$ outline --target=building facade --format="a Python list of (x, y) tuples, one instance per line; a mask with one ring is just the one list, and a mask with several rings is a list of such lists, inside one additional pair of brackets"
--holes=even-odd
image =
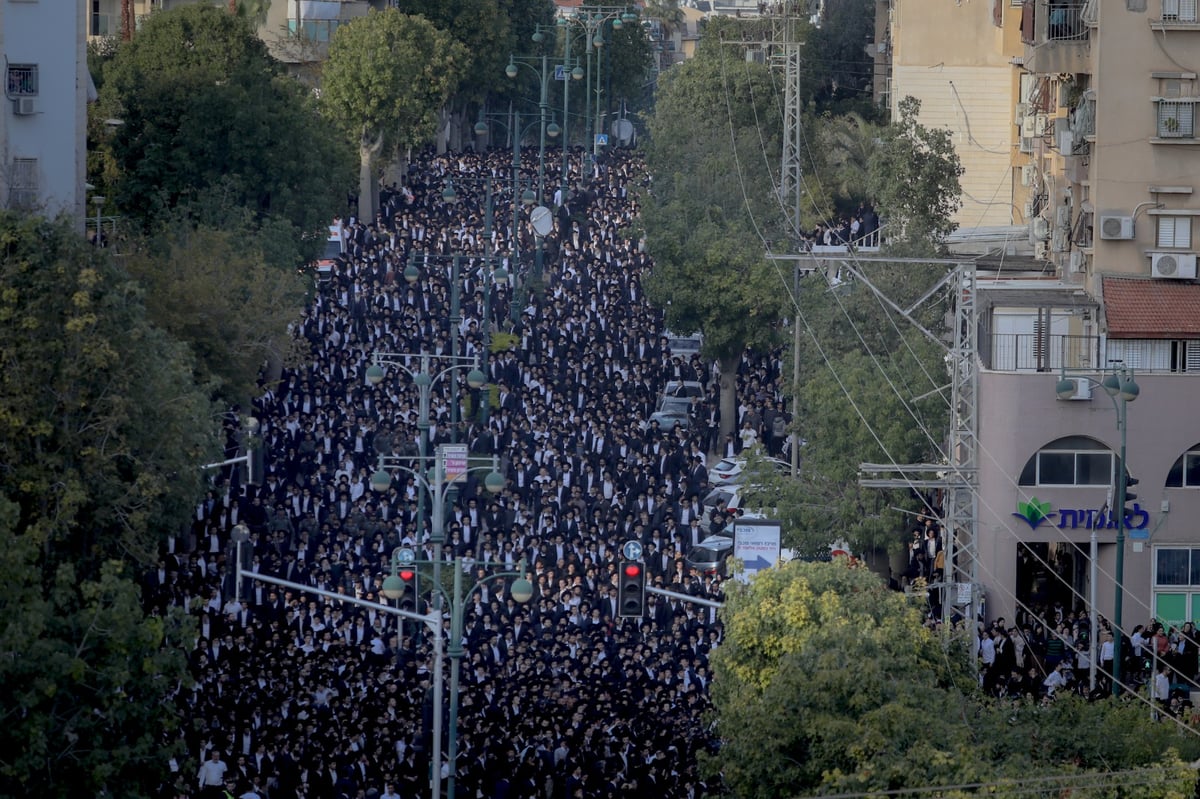
[[(1045, 276), (1037, 280), (994, 279), (980, 282), (980, 375), (979, 570), (995, 617), (1032, 605), (1084, 609), (1089, 604), (1091, 540), (1094, 532), (1098, 553), (1097, 608), (1111, 619), (1118, 576), (1112, 493), (1122, 467), (1136, 480), (1124, 555), (1124, 628), (1156, 618), (1172, 625), (1200, 618), (1200, 531), (1193, 522), (1200, 509), (1200, 425), (1195, 409), (1200, 383), (1200, 299), (1193, 229), (1200, 207), (1196, 197), (1194, 109), (1200, 98), (1192, 65), (1200, 63), (1200, 20), (1193, 0), (1031, 0), (1020, 7), (1026, 92), (1014, 112), (1032, 158), (1031, 237), (1044, 244)], [(1118, 404), (1097, 383), (1112, 368), (1131, 369), (1141, 393), (1127, 408), (1125, 465), (1119, 462)], [(1060, 399), (1054, 386), (1064, 377), (1076, 382), (1076, 389)]]
[(1026, 223), (1030, 154), (1020, 139), (1012, 113), (1023, 91), (1029, 91), (1030, 80), (1018, 66), (1023, 52), (1020, 36), (1021, 8), (1010, 0), (959, 2), (952, 0), (877, 0), (875, 60), (891, 62), (887, 68), (877, 63), (874, 72), (875, 94), (895, 112), (901, 99), (909, 95), (921, 101), (920, 121), (927, 126), (949, 130), (964, 168), (962, 206), (954, 218), (960, 228), (968, 229)]
[(82, 4), (76, 5), (74, 13), (66, 12), (61, 4), (34, 0), (3, 0), (0, 4), (0, 52), (4, 53), (6, 78), (5, 108), (0, 113), (0, 149), (3, 178), (0, 182), (0, 205), (34, 211), (52, 217), (65, 213), (74, 219), (82, 233), (86, 208), (86, 150), (87, 102), (94, 91), (86, 67), (85, 13)]

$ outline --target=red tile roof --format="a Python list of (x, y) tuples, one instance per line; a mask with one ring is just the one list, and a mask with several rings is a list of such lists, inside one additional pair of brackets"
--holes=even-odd
[(1109, 337), (1125, 339), (1200, 339), (1200, 284), (1157, 279), (1113, 278), (1103, 278), (1103, 296)]

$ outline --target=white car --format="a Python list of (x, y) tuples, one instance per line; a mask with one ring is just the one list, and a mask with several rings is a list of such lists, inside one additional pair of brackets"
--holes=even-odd
[[(747, 462), (746, 458), (725, 458), (709, 469), (709, 484), (715, 486), (723, 486), (739, 484), (743, 479), (743, 474)], [(769, 457), (762, 460), (771, 465), (779, 474), (789, 475), (791, 470), (791, 463), (778, 459)]]

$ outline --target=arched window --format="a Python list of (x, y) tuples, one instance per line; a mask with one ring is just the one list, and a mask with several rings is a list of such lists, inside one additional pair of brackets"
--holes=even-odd
[(1068, 436), (1051, 442), (1043, 447), (1027, 461), (1020, 476), (1019, 484), (1023, 486), (1106, 486), (1113, 482), (1115, 455), (1105, 444), (1085, 436)]
[(1182, 454), (1173, 465), (1166, 480), (1166, 487), (1200, 487), (1200, 444), (1196, 444), (1190, 449)]

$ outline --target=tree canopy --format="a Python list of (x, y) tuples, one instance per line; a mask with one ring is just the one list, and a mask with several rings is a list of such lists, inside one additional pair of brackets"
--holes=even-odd
[(778, 342), (778, 324), (786, 309), (786, 294), (779, 290), (779, 269), (764, 258), (764, 241), (777, 235), (783, 216), (777, 201), (771, 169), (779, 163), (780, 121), (777, 85), (764, 65), (746, 62), (735, 50), (718, 45), (703, 49), (697, 56), (660, 77), (659, 94), (649, 126), (651, 140), (646, 155), (654, 182), (642, 208), (648, 247), (657, 264), (646, 285), (649, 298), (664, 309), (668, 327), (681, 334), (703, 331), (705, 354), (720, 361), (722, 377), (722, 424), (728, 430), (736, 417), (732, 373), (746, 345), (764, 350)]
[(0, 600), (0, 683), (6, 687), (0, 726), (0, 795), (139, 797), (153, 795), (164, 775), (174, 714), (163, 699), (185, 673), (180, 651), (162, 648), (165, 637), (182, 641), (181, 618), (144, 618), (136, 578), (154, 559), (166, 537), (191, 521), (193, 504), (203, 485), (199, 465), (214, 459), (219, 450), (208, 392), (194, 383), (190, 351), (147, 322), (139, 285), (112, 263), (107, 251), (92, 248), (67, 224), (0, 211), (0, 357), (5, 365), (0, 381), (0, 573), (6, 588)]
[[(726, 626), (725, 640), (712, 656), (715, 721), (722, 748), (706, 761), (735, 796), (759, 799), (941, 788), (939, 796), (967, 796), (973, 784), (988, 784), (997, 796), (1029, 796), (1025, 780), (1063, 779), (1062, 790), (1088, 783), (1090, 796), (1182, 797), (1192, 795), (1196, 774), (1182, 763), (1200, 752), (1196, 735), (1180, 736), (1172, 725), (1153, 723), (1142, 703), (1093, 703), (1065, 696), (1049, 704), (993, 703), (980, 697), (964, 649), (950, 647), (921, 624), (921, 616), (900, 593), (887, 591), (875, 574), (840, 559), (832, 563), (793, 563), (758, 573), (746, 588), (732, 590), (721, 613)], [(1136, 786), (1108, 774), (1125, 769), (1138, 770)]]
[(361, 218), (374, 218), (375, 162), (381, 152), (393, 152), (426, 143), (435, 131), (439, 110), (447, 101), (469, 62), (467, 48), (423, 17), (404, 14), (394, 8), (382, 12), (374, 11), (336, 29), (322, 79), (322, 104), (329, 119), (343, 129), (360, 153), (359, 210)]
[(169, 217), (181, 216), (220, 226), (247, 212), (256, 227), (281, 220), (291, 226), (295, 240), (321, 231), (342, 206), (351, 175), (349, 148), (320, 120), (313, 98), (298, 82), (285, 76), (245, 18), (208, 4), (192, 4), (150, 14), (134, 39), (121, 44), (104, 69), (98, 117), (118, 119), (122, 123), (98, 139), (108, 145), (112, 161), (107, 176), (119, 212), (150, 230)]

